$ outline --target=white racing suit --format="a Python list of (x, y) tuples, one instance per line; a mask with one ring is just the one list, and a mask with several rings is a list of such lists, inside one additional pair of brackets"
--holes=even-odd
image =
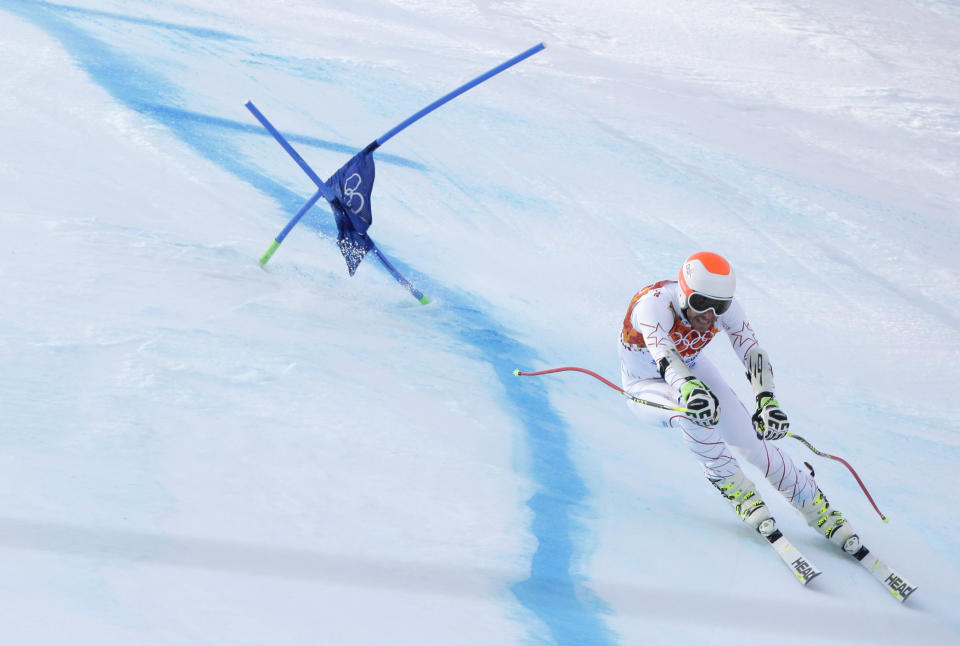
[(774, 443), (758, 439), (751, 421), (751, 415), (709, 359), (701, 355), (701, 350), (722, 330), (726, 333), (733, 348), (748, 369), (747, 354), (758, 346), (758, 340), (737, 300), (719, 317), (709, 331), (700, 334), (680, 313), (676, 281), (663, 281), (643, 288), (632, 300), (625, 318), (620, 341), (621, 377), (623, 389), (637, 398), (674, 406), (680, 405), (679, 385), (682, 379), (665, 361), (668, 351), (675, 348), (693, 375), (709, 387), (719, 401), (719, 422), (713, 427), (699, 426), (681, 413), (667, 411), (629, 401), (633, 413), (646, 422), (680, 430), (689, 448), (701, 463), (709, 480), (714, 481), (733, 475), (740, 467), (730, 447), (734, 447), (742, 458), (753, 464), (776, 489), (795, 507), (800, 509), (817, 494), (817, 486), (811, 474), (795, 465), (791, 457)]

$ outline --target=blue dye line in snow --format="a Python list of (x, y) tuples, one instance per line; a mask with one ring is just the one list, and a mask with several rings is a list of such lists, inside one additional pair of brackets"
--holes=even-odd
[[(178, 123), (189, 122), (216, 127), (220, 129), (233, 130), (267, 138), (271, 136), (259, 124), (235, 121), (220, 117), (186, 110), (166, 105), (143, 103), (138, 104), (131, 102), (128, 106), (143, 114), (148, 115), (169, 126), (176, 127)], [(305, 135), (284, 133), (285, 138), (289, 141), (344, 154), (352, 157), (362, 149)], [(376, 161), (422, 171), (428, 170), (426, 166), (415, 161), (399, 156), (377, 151)]]
[(70, 14), (95, 18), (104, 18), (133, 24), (141, 26), (155, 27), (167, 30), (182, 32), (191, 36), (208, 39), (225, 41), (229, 40), (250, 41), (247, 38), (219, 30), (167, 22), (136, 16), (48, 2), (41, 0), (33, 0), (33, 4), (39, 5), (39, 8), (64, 14)]
[[(575, 646), (614, 644), (616, 639), (601, 617), (610, 610), (588, 589), (585, 578), (571, 574), (585, 530), (577, 515), (584, 509), (587, 491), (569, 455), (567, 425), (550, 404), (544, 391), (535, 382), (518, 380), (511, 374), (516, 365), (532, 365), (538, 360), (533, 350), (512, 338), (506, 329), (487, 314), (490, 308), (470, 295), (419, 274), (400, 261), (397, 267), (423, 285), (445, 305), (436, 313), (438, 328), (493, 367), (503, 386), (508, 409), (524, 428), (530, 456), (530, 472), (540, 491), (527, 503), (533, 513), (532, 531), (538, 542), (528, 579), (511, 587), (519, 602), (541, 621), (555, 644)], [(82, 31), (60, 15), (75, 10), (61, 5), (15, 1), (3, 7), (33, 22), (61, 42), (94, 81), (126, 107), (153, 117), (160, 115), (172, 132), (204, 157), (276, 200), (287, 211), (298, 209), (304, 199), (245, 163), (245, 156), (228, 135), (239, 129), (230, 122), (176, 108), (180, 93), (167, 79), (138, 65), (99, 40)], [(336, 230), (331, 218), (313, 219), (303, 224), (333, 238)]]

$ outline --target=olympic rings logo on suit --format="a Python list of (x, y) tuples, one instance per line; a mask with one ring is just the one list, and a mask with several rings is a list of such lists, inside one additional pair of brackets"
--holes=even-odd
[(691, 329), (684, 334), (676, 329), (671, 335), (671, 339), (678, 351), (682, 354), (699, 352), (711, 341), (714, 336), (713, 332), (702, 333)]

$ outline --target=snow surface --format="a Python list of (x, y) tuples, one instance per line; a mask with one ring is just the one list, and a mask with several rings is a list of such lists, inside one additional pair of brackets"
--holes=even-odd
[[(660, 2), (615, 0), (599, 6), (570, 0), (114, 1), (61, 3), (2, 0), (0, 7), (0, 219), (5, 247), (0, 255), (0, 619), (4, 644), (417, 644), (960, 643), (960, 521), (956, 512), (960, 445), (955, 410), (960, 297), (960, 4), (952, 0)], [(702, 248), (724, 253), (738, 270), (739, 294), (777, 368), (778, 394), (799, 435), (853, 463), (891, 522), (883, 525), (845, 468), (784, 439), (794, 457), (814, 464), (820, 484), (873, 548), (921, 587), (903, 607), (807, 527), (767, 486), (763, 490), (781, 528), (825, 573), (805, 590), (716, 495), (677, 436), (639, 425), (616, 393), (582, 374), (517, 380), (510, 371), (576, 364), (617, 377), (616, 338), (629, 297), (641, 286), (674, 275), (683, 257)], [(379, 149), (372, 237), (434, 302), (422, 307), (370, 258), (348, 279), (327, 207), (313, 209), (262, 271), (255, 260), (315, 188), (243, 107), (252, 99), (324, 177), (398, 122), (461, 83), (542, 40), (548, 49), (431, 114)], [(741, 369), (721, 339), (708, 352), (747, 397)]]

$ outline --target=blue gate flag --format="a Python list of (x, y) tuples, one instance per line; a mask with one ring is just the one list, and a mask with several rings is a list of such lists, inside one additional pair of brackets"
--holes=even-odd
[(338, 244), (347, 264), (350, 276), (352, 276), (368, 251), (374, 246), (366, 232), (372, 223), (371, 195), (375, 176), (375, 166), (372, 153), (369, 147), (357, 154), (327, 180), (326, 184), (335, 197), (330, 201), (338, 230)]
[(287, 235), (313, 205), (322, 197), (331, 204), (338, 230), (338, 245), (346, 261), (351, 277), (368, 252), (372, 252), (390, 274), (422, 304), (427, 304), (431, 301), (397, 270), (366, 233), (372, 223), (371, 195), (375, 174), (373, 152), (390, 138), (449, 101), (470, 89), (544, 49), (544, 44), (540, 43), (468, 82), (419, 111), (384, 134), (351, 159), (324, 183), (283, 136), (249, 100), (245, 106), (317, 186), (318, 190), (287, 224), (261, 256), (260, 263), (263, 267), (276, 251)]

